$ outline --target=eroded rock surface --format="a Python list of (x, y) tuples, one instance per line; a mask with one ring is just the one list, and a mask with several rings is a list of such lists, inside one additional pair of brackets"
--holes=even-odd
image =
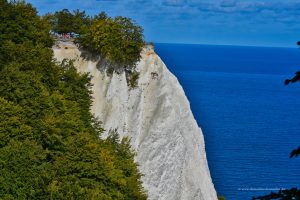
[(138, 81), (138, 87), (134, 89), (129, 89), (127, 85), (126, 78), (124, 73), (109, 76), (99, 70), (99, 62), (95, 59), (90, 59), (86, 56), (82, 57), (80, 52), (76, 47), (71, 45), (67, 48), (54, 48), (55, 58), (59, 61), (65, 58), (75, 60), (75, 65), (80, 72), (89, 72), (92, 76), (94, 102), (92, 108), (93, 113), (102, 121), (106, 132), (111, 129), (117, 129), (120, 135), (130, 137), (132, 145), (137, 153), (136, 160), (139, 164), (140, 171), (144, 174), (142, 180), (145, 188), (148, 192), (149, 200), (217, 200), (216, 193), (211, 178), (207, 163), (204, 140), (202, 132), (194, 118), (188, 100), (185, 95), (183, 90), (175, 76), (171, 73), (150, 46), (144, 49), (141, 61), (137, 64), (137, 69), (140, 73), (140, 77)]

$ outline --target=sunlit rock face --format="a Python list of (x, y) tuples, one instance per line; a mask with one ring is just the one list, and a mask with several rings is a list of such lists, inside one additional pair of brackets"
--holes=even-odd
[(189, 102), (181, 86), (176, 78), (167, 68), (151, 46), (144, 48), (141, 61), (138, 64), (136, 69), (140, 72), (140, 76), (138, 80), (138, 87), (134, 89), (129, 89), (127, 85), (125, 73), (115, 74), (109, 76), (100, 69), (105, 69), (97, 59), (88, 58), (89, 56), (82, 56), (82, 53), (75, 47), (71, 45), (68, 49), (62, 48), (54, 48), (54, 55), (59, 62), (65, 58), (70, 59), (74, 59), (74, 63), (79, 72), (89, 72), (92, 76), (94, 102), (91, 109), (94, 114), (101, 120), (106, 131), (104, 137), (110, 129), (117, 129), (120, 136), (128, 136), (131, 140), (131, 144), (137, 154), (135, 158), (139, 165), (140, 170), (144, 175), (142, 178), (143, 184), (148, 193), (150, 200), (217, 200), (216, 192), (213, 185), (207, 163), (204, 140), (202, 132), (194, 118), (190, 108)]

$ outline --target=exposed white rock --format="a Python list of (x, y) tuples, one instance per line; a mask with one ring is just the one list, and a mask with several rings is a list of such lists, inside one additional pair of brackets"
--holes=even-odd
[(151, 47), (146, 47), (142, 53), (142, 60), (137, 64), (137, 69), (140, 73), (140, 77), (138, 81), (138, 87), (132, 90), (128, 89), (125, 74), (114, 74), (110, 77), (98, 70), (96, 61), (91, 59), (84, 59), (78, 49), (74, 47), (68, 48), (54, 49), (55, 58), (59, 61), (65, 58), (75, 60), (75, 65), (80, 72), (89, 72), (92, 76), (94, 102), (92, 108), (93, 113), (103, 122), (104, 127), (107, 131), (111, 129), (117, 129), (120, 136), (130, 136), (133, 148), (137, 151), (136, 161), (140, 164), (140, 170), (144, 175), (142, 179), (144, 186), (148, 193), (150, 200), (217, 200), (216, 193), (211, 179), (206, 157), (204, 140), (203, 135), (194, 118), (188, 101), (181, 86), (175, 76), (171, 74), (165, 65)]

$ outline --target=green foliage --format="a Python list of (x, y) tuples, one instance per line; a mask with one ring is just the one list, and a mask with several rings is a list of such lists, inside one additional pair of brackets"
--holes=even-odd
[(73, 30), (73, 17), (69, 10), (65, 9), (59, 12), (56, 12), (55, 15), (57, 18), (57, 26), (53, 26), (56, 27), (53, 29), (59, 33), (63, 33), (72, 32)]
[(224, 196), (218, 196), (218, 200), (226, 200)]
[(60, 33), (68, 33), (73, 32), (78, 33), (80, 34), (87, 30), (86, 29), (91, 23), (91, 18), (83, 11), (78, 10), (78, 9), (71, 12), (67, 9), (63, 9), (63, 10), (55, 12), (56, 13), (52, 14), (49, 13), (44, 16), (45, 20), (47, 20), (51, 25), (53, 31)]
[(95, 17), (92, 24), (85, 34), (79, 39), (80, 45), (90, 50), (95, 51), (103, 57), (108, 60), (111, 66), (116, 70), (123, 70), (125, 69), (130, 70), (134, 68), (136, 63), (140, 60), (140, 53), (144, 44), (143, 35), (143, 29), (132, 21), (131, 19), (123, 17), (109, 18), (103, 13)]
[[(71, 61), (64, 61), (59, 65), (53, 62), (51, 49), (47, 48), (52, 41), (48, 34), (49, 26), (36, 15), (36, 11), (28, 4), (18, 2), (10, 3), (0, 0), (0, 36), (1, 40), (0, 47), (0, 179), (0, 199), (106, 199), (110, 200), (119, 199), (125, 200), (129, 199), (144, 200), (146, 196), (141, 185), (141, 176), (133, 159), (134, 154), (130, 148), (129, 141), (125, 138), (120, 140), (115, 132), (112, 136), (105, 140), (99, 138), (103, 130), (99, 121), (93, 117), (90, 111), (91, 101), (91, 77), (87, 74), (78, 74)], [(24, 27), (20, 30), (14, 30), (18, 27)]]
[(136, 63), (140, 60), (141, 56), (140, 54), (144, 45), (143, 33), (143, 29), (130, 19), (131, 18), (119, 17), (111, 18), (107, 16), (105, 12), (102, 12), (92, 18), (88, 16), (83, 12), (76, 10), (71, 13), (68, 9), (64, 9), (53, 14), (48, 13), (44, 16), (44, 20), (50, 23), (53, 31), (60, 33), (74, 32), (80, 34), (80, 37), (75, 40), (82, 47), (93, 53), (100, 54), (102, 59), (106, 62), (106, 73), (111, 74), (114, 72), (121, 72), (125, 71), (127, 74), (132, 73), (133, 80), (127, 84), (132, 88), (136, 87), (137, 79), (138, 77), (134, 70)]
[(138, 81), (140, 73), (135, 71), (134, 71), (130, 73), (127, 73), (126, 75), (128, 86), (131, 88), (129, 89), (133, 89), (137, 87), (138, 85)]
[(0, 147), (4, 147), (5, 146), (9, 143), (11, 139), (16, 140), (23, 140), (27, 138), (32, 138), (33, 136), (31, 127), (25, 124), (24, 119), (25, 114), (21, 107), (10, 102), (0, 97)]
[(53, 43), (51, 38), (48, 33), (49, 33), (50, 27), (48, 23), (47, 23), (38, 16), (36, 9), (29, 4), (27, 4), (21, 1), (17, 1), (13, 3), (9, 3), (4, 0), (0, 1), (0, 39), (1, 43), (4, 41), (11, 41), (17, 44), (20, 44), (26, 42), (30, 42), (34, 44), (40, 44), (47, 47), (51, 47)]

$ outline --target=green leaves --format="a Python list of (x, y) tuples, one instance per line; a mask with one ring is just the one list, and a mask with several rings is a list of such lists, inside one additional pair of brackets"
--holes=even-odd
[[(10, 3), (0, 0), (0, 141), (0, 199), (95, 199), (112, 200), (119, 199), (128, 200), (132, 199), (139, 200), (147, 199), (140, 182), (141, 176), (133, 159), (134, 155), (127, 139), (119, 140), (117, 133), (105, 140), (99, 137), (103, 130), (99, 121), (90, 113), (90, 107), (92, 103), (91, 94), (90, 74), (78, 74), (72, 62), (65, 61), (58, 65), (52, 59), (52, 51), (47, 47), (49, 43), (48, 25), (37, 16), (35, 9), (28, 4), (18, 2)], [(76, 15), (83, 16), (84, 14), (78, 11)]]
[(91, 49), (97, 52), (107, 59), (114, 68), (121, 70), (130, 70), (134, 68), (136, 63), (140, 60), (140, 53), (144, 44), (143, 35), (143, 29), (132, 21), (131, 19), (123, 17), (117, 17), (113, 19), (100, 14), (94, 21), (91, 26), (83, 36), (79, 39), (79, 43), (84, 47)]
[(52, 30), (58, 33), (70, 33), (72, 32), (80, 34), (87, 28), (85, 27), (91, 25), (91, 19), (90, 17), (86, 15), (85, 11), (81, 11), (78, 9), (71, 12), (67, 9), (63, 9), (63, 10), (55, 12), (56, 13), (52, 14), (49, 13), (44, 16), (45, 20), (49, 22), (52, 26)]
[(20, 2), (12, 3), (7, 3), (7, 1), (0, 1), (0, 41), (10, 40), (18, 44), (29, 41), (35, 44), (40, 44), (46, 47), (52, 47), (53, 41), (49, 35), (50, 26), (37, 15), (37, 11), (29, 4), (24, 3)]
[(33, 138), (32, 129), (31, 127), (25, 124), (25, 122), (24, 118), (25, 114), (21, 107), (4, 99), (0, 97), (0, 148), (6, 146), (12, 139), (21, 141), (27, 138)]

